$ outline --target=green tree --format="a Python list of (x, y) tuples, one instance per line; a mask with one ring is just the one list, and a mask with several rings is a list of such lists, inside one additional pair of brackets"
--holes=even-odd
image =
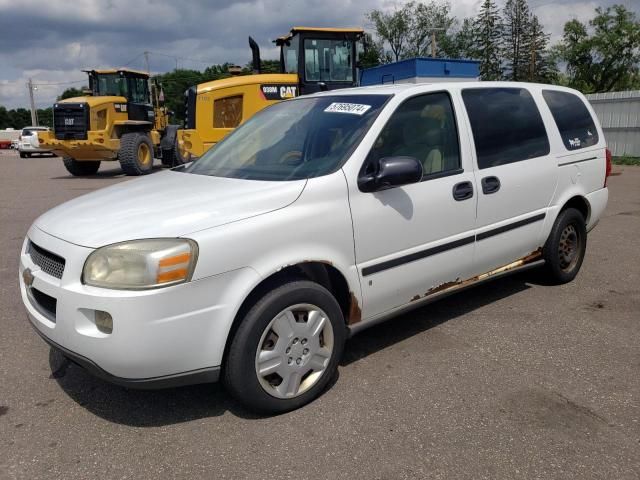
[(502, 56), (505, 62), (504, 75), (504, 79), (515, 81), (523, 80), (527, 78), (527, 70), (529, 59), (528, 45), (530, 25), (530, 13), (526, 0), (507, 0), (503, 12), (502, 45)]
[(83, 87), (79, 89), (78, 89), (74, 87), (72, 87), (65, 89), (57, 98), (58, 102), (59, 101), (70, 98), (76, 97), (80, 97), (84, 96), (83, 90), (89, 88), (87, 87)]
[(557, 47), (558, 58), (566, 64), (567, 84), (586, 93), (611, 91), (640, 88), (640, 22), (635, 13), (628, 10), (623, 5), (616, 5), (605, 9), (598, 7), (595, 11), (596, 15), (589, 23), (589, 27), (574, 19), (565, 24), (562, 42)]
[(385, 62), (384, 46), (382, 41), (376, 41), (370, 33), (366, 33), (363, 38), (364, 51), (359, 54), (358, 60), (360, 68), (371, 68)]
[(412, 10), (415, 3), (411, 2), (398, 9), (397, 6), (393, 12), (386, 12), (379, 10), (373, 10), (367, 14), (367, 18), (373, 23), (377, 37), (388, 44), (391, 50), (391, 56), (392, 61), (397, 61), (405, 57), (407, 49), (409, 48), (410, 36), (409, 32), (412, 21)]
[(450, 50), (452, 54), (459, 55), (458, 47), (456, 44), (456, 39), (451, 37), (449, 32), (456, 23), (455, 18), (451, 16), (449, 3), (439, 3), (433, 0), (427, 3), (420, 2), (407, 4), (412, 9), (410, 26), (409, 27), (409, 47), (407, 53), (407, 57), (418, 57), (431, 56), (433, 52), (433, 41), (435, 36), (435, 52), (436, 56), (447, 56), (447, 50)]
[(474, 22), (475, 45), (476, 51), (475, 58), (480, 61), (479, 69), (482, 80), (500, 80), (503, 75), (501, 52), (501, 39), (502, 25), (499, 11), (495, 3), (491, 0), (484, 0), (481, 6), (480, 11)]
[(448, 35), (443, 36), (439, 45), (439, 49), (445, 57), (452, 58), (472, 59), (477, 58), (479, 53), (477, 48), (475, 27), (473, 20), (469, 18), (465, 18), (462, 23), (460, 28)]
[(527, 33), (528, 37), (526, 43), (529, 53), (527, 73), (526, 79), (531, 82), (550, 83), (554, 81), (558, 75), (558, 69), (554, 56), (548, 47), (549, 35), (545, 33), (536, 15), (532, 15), (529, 24), (529, 30)]
[(0, 105), (0, 129), (4, 129), (13, 127), (9, 123), (9, 115), (7, 110), (4, 106)]
[(38, 122), (40, 126), (53, 127), (53, 113), (52, 106), (44, 109), (37, 109)]

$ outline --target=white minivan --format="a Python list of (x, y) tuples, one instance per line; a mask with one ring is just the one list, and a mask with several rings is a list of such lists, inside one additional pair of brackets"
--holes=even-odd
[(38, 218), (29, 230), (20, 255), (20, 288), (30, 321), (46, 342), (97, 376), (118, 384), (136, 387), (163, 387), (222, 380), (237, 399), (253, 410), (274, 413), (295, 409), (321, 394), (336, 371), (347, 337), (363, 328), (476, 283), (525, 268), (541, 267), (551, 282), (564, 283), (576, 277), (584, 258), (588, 232), (596, 225), (606, 205), (610, 158), (602, 131), (589, 104), (578, 91), (554, 86), (503, 82), (478, 82), (380, 86), (325, 92), (279, 103), (258, 113), (194, 163), (103, 189), (62, 204)]

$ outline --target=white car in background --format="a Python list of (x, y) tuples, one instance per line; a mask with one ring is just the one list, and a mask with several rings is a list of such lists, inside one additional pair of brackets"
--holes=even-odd
[(42, 131), (50, 131), (49, 127), (35, 126), (30, 126), (28, 127), (24, 127), (21, 133), (18, 143), (18, 150), (21, 158), (30, 157), (33, 153), (39, 154), (48, 153), (54, 155), (50, 150), (40, 148), (38, 136), (37, 132)]

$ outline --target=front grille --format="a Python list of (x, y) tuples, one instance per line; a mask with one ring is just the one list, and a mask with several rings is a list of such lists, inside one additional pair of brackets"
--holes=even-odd
[(57, 300), (54, 298), (32, 287), (29, 290), (29, 294), (33, 303), (35, 308), (52, 321), (55, 322), (56, 318)]
[(61, 140), (87, 140), (87, 132), (89, 125), (89, 116), (90, 110), (88, 104), (84, 103), (62, 103), (54, 105), (54, 130), (56, 139)]
[(26, 252), (31, 256), (33, 263), (40, 267), (42, 271), (61, 280), (65, 267), (65, 260), (61, 257), (46, 250), (38, 246), (31, 242), (30, 241)]

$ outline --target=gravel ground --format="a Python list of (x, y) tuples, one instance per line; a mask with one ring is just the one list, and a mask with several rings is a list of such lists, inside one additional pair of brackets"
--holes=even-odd
[(77, 366), (67, 364), (47, 347), (28, 324), (17, 288), (18, 251), (27, 229), (37, 216), (63, 201), (126, 179), (115, 164), (104, 165), (96, 177), (71, 178), (57, 158), (19, 159), (14, 153), (0, 150), (0, 246), (0, 479), (77, 478), (271, 478), (286, 479), (518, 478), (639, 479), (640, 470), (640, 167), (616, 166), (610, 182), (610, 204), (599, 226), (590, 234), (586, 260), (576, 281), (558, 288), (537, 284), (531, 273), (523, 273), (489, 283), (374, 327), (350, 340), (336, 382), (320, 399), (298, 411), (272, 418), (255, 417), (238, 406), (218, 384), (159, 391), (131, 391), (94, 379)]

